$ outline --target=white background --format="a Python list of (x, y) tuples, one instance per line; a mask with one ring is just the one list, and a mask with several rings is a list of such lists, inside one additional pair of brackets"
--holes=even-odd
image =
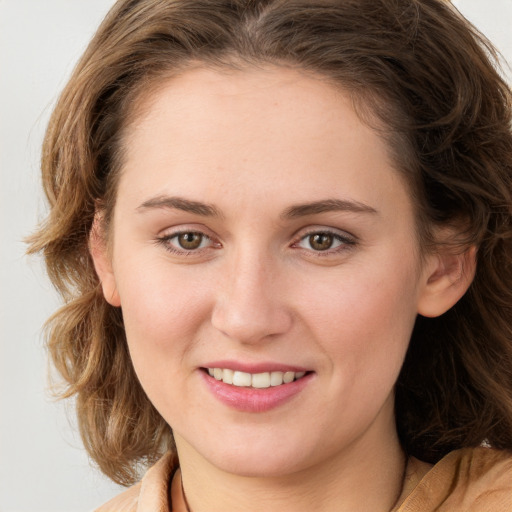
[[(88, 511), (119, 492), (120, 488), (111, 483), (90, 465), (73, 426), (72, 411), (66, 414), (66, 405), (52, 401), (46, 389), (46, 357), (42, 346), (41, 325), (56, 308), (58, 301), (45, 276), (39, 259), (24, 257), (25, 247), (22, 240), (44, 216), (45, 206), (40, 187), (38, 163), (41, 140), (52, 106), (79, 56), (113, 0), (0, 0), (0, 286), (0, 512), (73, 512)], [(508, 60), (512, 63), (512, 0), (454, 0), (455, 5), (495, 43)]]

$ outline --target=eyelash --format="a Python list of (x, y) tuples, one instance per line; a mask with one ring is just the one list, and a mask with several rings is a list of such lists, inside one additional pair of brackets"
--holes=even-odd
[[(313, 229), (300, 235), (291, 245), (292, 248), (302, 249), (307, 252), (313, 254), (317, 257), (327, 257), (342, 252), (351, 248), (357, 244), (356, 238), (347, 234), (343, 235), (336, 231), (328, 229)], [(156, 243), (163, 246), (170, 253), (182, 256), (192, 256), (200, 254), (203, 250), (209, 247), (200, 247), (190, 250), (174, 247), (170, 241), (184, 235), (200, 235), (201, 239), (200, 245), (209, 240), (213, 244), (214, 248), (219, 248), (221, 244), (213, 241), (211, 237), (200, 231), (188, 230), (184, 230), (156, 238)], [(299, 244), (315, 235), (326, 235), (332, 237), (335, 242), (339, 242), (338, 246), (334, 248), (328, 248), (324, 250), (318, 250), (303, 248)]]

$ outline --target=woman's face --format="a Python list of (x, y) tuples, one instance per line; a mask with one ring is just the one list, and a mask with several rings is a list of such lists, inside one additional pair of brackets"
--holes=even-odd
[(347, 96), (321, 80), (296, 71), (270, 68), (240, 71), (189, 70), (154, 93), (126, 134), (126, 152), (113, 219), (111, 275), (102, 278), (106, 299), (122, 308), (129, 348), (138, 377), (149, 398), (174, 431), (180, 455), (187, 452), (228, 471), (251, 475), (278, 475), (309, 468), (337, 457), (360, 456), (395, 440), (393, 389), (406, 351), (426, 279), (420, 260), (411, 196), (391, 162), (384, 141), (357, 117)]

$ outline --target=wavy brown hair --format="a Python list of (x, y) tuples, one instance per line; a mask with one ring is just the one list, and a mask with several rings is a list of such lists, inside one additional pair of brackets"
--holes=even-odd
[(495, 447), (512, 449), (512, 169), (511, 92), (496, 70), (496, 55), (491, 45), (447, 2), (433, 0), (119, 0), (110, 11), (79, 62), (54, 111), (44, 141), (42, 167), (44, 187), (51, 208), (48, 217), (31, 240), (30, 252), (43, 252), (49, 275), (66, 303), (47, 323), (48, 347), (54, 364), (68, 385), (62, 395), (75, 396), (81, 434), (91, 456), (109, 477), (125, 485), (135, 480), (137, 464), (153, 462), (164, 450), (173, 449), (172, 432), (141, 389), (128, 354), (121, 310), (106, 303), (87, 246), (96, 209), (102, 207), (107, 226), (115, 201), (117, 179), (123, 162), (123, 132), (137, 113), (136, 108), (158, 85), (193, 63), (215, 66), (255, 66), (268, 64), (290, 66), (320, 75), (350, 95), (359, 114), (386, 139), (398, 171), (406, 177), (417, 208), (418, 229), (424, 250), (435, 250), (432, 227), (457, 224), (465, 227), (455, 242), (458, 251), (474, 244), (478, 247), (477, 274), (468, 292), (450, 311), (438, 318), (418, 318), (396, 389), (396, 420), (401, 442), (408, 453), (432, 463), (454, 448), (479, 445), (484, 439)]

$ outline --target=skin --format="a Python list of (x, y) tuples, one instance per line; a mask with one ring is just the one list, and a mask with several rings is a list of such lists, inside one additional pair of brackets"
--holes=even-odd
[[(410, 194), (388, 155), (384, 141), (357, 117), (347, 96), (315, 76), (283, 68), (248, 69), (243, 71), (211, 70), (198, 67), (172, 79), (145, 100), (141, 113), (127, 130), (125, 156), (108, 248), (101, 236), (93, 237), (91, 250), (107, 301), (122, 308), (130, 352), (141, 385), (174, 432), (188, 501), (194, 512), (234, 510), (389, 511), (400, 498), (405, 460), (395, 430), (393, 388), (404, 358), (417, 313), (435, 316), (447, 310), (463, 294), (472, 277), (461, 278), (462, 256), (420, 255)], [(307, 385), (289, 401), (266, 412), (242, 412), (221, 403), (206, 387), (202, 368), (219, 359), (251, 363), (270, 362), (304, 367), (311, 372)], [(201, 243), (197, 249), (184, 251), (176, 233), (195, 232)], [(311, 244), (310, 234), (332, 234), (332, 247), (322, 252)], [(298, 208), (318, 201), (317, 208)]]

